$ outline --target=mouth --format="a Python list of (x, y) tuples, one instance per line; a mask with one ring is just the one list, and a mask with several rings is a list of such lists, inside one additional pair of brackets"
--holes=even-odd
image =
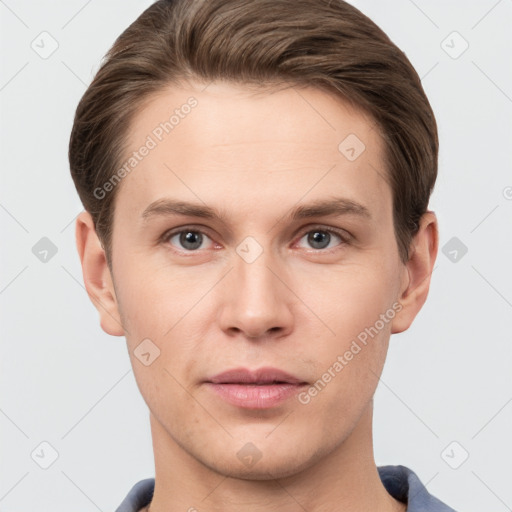
[(208, 379), (205, 383), (209, 389), (226, 402), (237, 407), (249, 409), (265, 409), (278, 406), (299, 392), (300, 389), (309, 384), (301, 379), (281, 370), (274, 368), (262, 368), (252, 371), (241, 367), (223, 372)]

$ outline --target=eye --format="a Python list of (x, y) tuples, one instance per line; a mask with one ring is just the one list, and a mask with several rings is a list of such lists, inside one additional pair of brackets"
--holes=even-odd
[(318, 229), (311, 230), (304, 234), (299, 241), (299, 246), (301, 246), (301, 242), (308, 244), (305, 248), (312, 248), (318, 250), (329, 249), (348, 242), (341, 234), (329, 229), (322, 229), (318, 228)]
[(168, 242), (175, 247), (181, 250), (191, 251), (195, 251), (199, 249), (205, 249), (210, 247), (213, 245), (213, 241), (205, 234), (197, 230), (186, 229), (175, 233), (171, 233), (165, 237)]

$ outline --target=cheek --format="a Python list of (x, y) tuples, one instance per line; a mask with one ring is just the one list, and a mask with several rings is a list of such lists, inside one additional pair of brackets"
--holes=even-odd
[(200, 355), (201, 344), (205, 333), (205, 327), (212, 323), (204, 321), (205, 307), (210, 307), (204, 295), (210, 287), (208, 277), (203, 274), (186, 272), (182, 269), (158, 266), (150, 267), (147, 262), (125, 259), (118, 262), (118, 282), (116, 286), (119, 308), (126, 331), (126, 337), (129, 353), (137, 382), (146, 400), (170, 394), (174, 396), (179, 395), (181, 389), (178, 382), (185, 383), (187, 369), (194, 365)]
[(151, 262), (143, 259), (120, 259), (118, 265), (118, 284), (116, 288), (120, 311), (130, 338), (143, 336), (158, 339), (164, 338), (174, 326), (179, 324), (200, 300), (208, 289), (208, 280), (204, 273), (191, 273), (189, 269), (164, 265), (151, 265)]
[(332, 311), (332, 315), (324, 317), (336, 334), (328, 333), (318, 339), (313, 351), (315, 361), (316, 379), (298, 398), (307, 417), (317, 417), (326, 437), (334, 439), (339, 436), (339, 432), (350, 431), (356, 424), (374, 395), (385, 361), (388, 347), (392, 314), (380, 317), (383, 311), (381, 300), (369, 305), (365, 300), (358, 301), (353, 296), (353, 300), (338, 306)]
[[(392, 321), (399, 306), (394, 300), (394, 292), (397, 276), (389, 269), (384, 270), (366, 265), (340, 268), (335, 271), (331, 268), (326, 276), (320, 273), (308, 280), (315, 283), (314, 287), (303, 287), (298, 289), (308, 307), (315, 315), (307, 311), (309, 332), (319, 332), (315, 336), (314, 347), (310, 353), (314, 355), (317, 380), (314, 387), (304, 397), (303, 403), (316, 402), (323, 411), (348, 411), (355, 407), (361, 407), (368, 402), (375, 390), (386, 357)], [(357, 416), (358, 411), (352, 411), (351, 417)]]
[[(372, 264), (349, 264), (342, 266), (331, 266), (319, 267), (308, 273), (306, 280), (297, 272), (293, 289), (309, 311), (305, 310), (303, 317), (310, 326), (316, 325), (320, 337), (324, 340), (321, 346), (335, 348), (341, 350), (360, 334), (377, 323), (377, 328), (385, 334), (390, 328), (390, 319), (386, 317), (383, 325), (381, 321), (383, 315), (394, 315), (393, 305), (396, 300), (396, 292), (399, 275), (389, 264), (387, 269), (376, 262)], [(297, 326), (301, 326), (300, 320)]]

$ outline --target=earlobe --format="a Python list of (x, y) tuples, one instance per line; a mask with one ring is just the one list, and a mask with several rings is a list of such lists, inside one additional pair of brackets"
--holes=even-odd
[(419, 229), (411, 244), (411, 252), (409, 260), (404, 268), (405, 276), (398, 300), (402, 307), (400, 311), (395, 317), (392, 324), (391, 333), (393, 334), (402, 332), (408, 329), (425, 302), (428, 295), (431, 277), (438, 250), (438, 224), (434, 212), (428, 211), (421, 217)]
[(107, 333), (114, 336), (123, 336), (124, 332), (117, 302), (111, 274), (107, 262), (105, 252), (96, 233), (93, 220), (89, 212), (84, 211), (77, 217), (75, 234), (77, 248), (81, 262), (84, 284), (89, 297), (99, 313), (101, 327)]

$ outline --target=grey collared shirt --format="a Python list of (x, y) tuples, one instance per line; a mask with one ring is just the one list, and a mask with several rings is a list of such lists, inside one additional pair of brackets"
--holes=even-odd
[[(399, 501), (407, 503), (407, 512), (455, 512), (455, 510), (449, 507), (430, 494), (414, 472), (405, 466), (397, 465), (395, 466), (389, 465), (378, 467), (379, 474), (383, 484), (389, 494)], [(149, 504), (153, 496), (154, 486), (155, 482), (154, 478), (149, 478), (136, 483), (121, 504), (115, 512), (137, 512), (142, 508)]]

